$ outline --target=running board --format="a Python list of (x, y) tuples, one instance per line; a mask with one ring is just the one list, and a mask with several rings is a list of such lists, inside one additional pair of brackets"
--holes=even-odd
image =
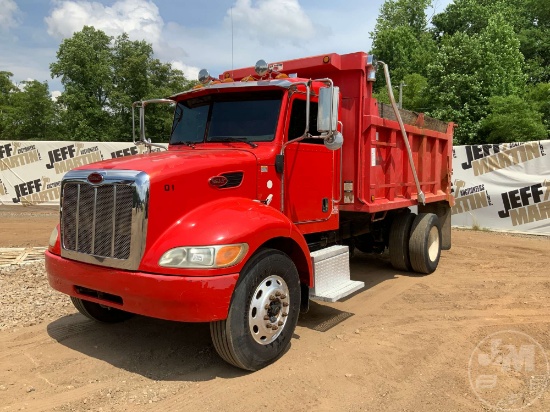
[(348, 246), (337, 245), (326, 248), (310, 253), (314, 272), (314, 286), (310, 290), (310, 298), (316, 300), (330, 302), (334, 302), (343, 298), (351, 294), (364, 287), (364, 282), (350, 280), (349, 255)]

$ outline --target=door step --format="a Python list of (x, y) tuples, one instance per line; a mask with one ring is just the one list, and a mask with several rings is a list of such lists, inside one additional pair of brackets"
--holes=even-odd
[(364, 282), (350, 280), (349, 255), (348, 246), (336, 245), (310, 253), (314, 270), (314, 287), (310, 289), (310, 298), (316, 300), (334, 302), (343, 298), (351, 294), (364, 287)]

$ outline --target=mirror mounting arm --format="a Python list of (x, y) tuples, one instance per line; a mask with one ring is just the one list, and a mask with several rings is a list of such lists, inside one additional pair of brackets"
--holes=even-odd
[[(162, 144), (152, 143), (150, 139), (146, 137), (145, 130), (145, 109), (146, 105), (151, 104), (176, 104), (175, 100), (169, 99), (151, 99), (149, 100), (137, 101), (132, 104), (132, 132), (133, 142), (136, 146), (142, 144), (146, 145), (149, 149), (152, 147), (158, 147), (166, 150), (166, 146), (165, 148)], [(140, 132), (139, 141), (136, 141), (135, 113), (135, 112), (135, 108), (139, 108), (139, 126)]]

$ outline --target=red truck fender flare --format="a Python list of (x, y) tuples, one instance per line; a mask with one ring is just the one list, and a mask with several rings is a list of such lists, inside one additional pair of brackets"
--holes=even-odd
[[(284, 215), (278, 210), (257, 201), (245, 198), (235, 197), (229, 197), (206, 203), (182, 216), (167, 229), (152, 245), (148, 246), (140, 267), (143, 271), (160, 272), (158, 262), (163, 253), (178, 246), (199, 246), (240, 243), (245, 243), (249, 244), (249, 250), (245, 258), (239, 265), (222, 269), (212, 269), (212, 275), (218, 275), (239, 272), (252, 255), (262, 246), (278, 248), (287, 253), (296, 264), (302, 282), (313, 287), (313, 274), (311, 261), (306, 240), (296, 226)], [(169, 274), (184, 274), (181, 269), (162, 268), (162, 272)], [(186, 269), (184, 275), (204, 276), (204, 270), (198, 271)]]

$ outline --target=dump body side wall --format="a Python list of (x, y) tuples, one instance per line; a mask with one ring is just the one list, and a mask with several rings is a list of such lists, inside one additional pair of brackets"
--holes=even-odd
[[(418, 194), (403, 137), (397, 122), (375, 116), (363, 115), (362, 131), (357, 137), (355, 144), (358, 159), (354, 162), (355, 176), (353, 183), (355, 197), (353, 203), (340, 205), (342, 210), (361, 211), (372, 213), (416, 205)], [(421, 188), (425, 195), (427, 203), (442, 201), (452, 202), (450, 194), (452, 148), (452, 130), (443, 133), (405, 124), (408, 139)]]
[[(366, 81), (367, 69), (365, 53), (354, 53), (331, 58), (331, 62), (338, 66), (327, 65), (304, 71), (312, 77), (329, 77), (340, 88), (341, 100), (339, 117), (342, 122), (344, 139), (343, 152), (343, 181), (348, 183), (347, 187), (353, 186), (353, 202), (348, 195), (341, 199), (340, 210), (374, 213), (417, 205), (417, 190), (403, 137), (393, 111), (381, 117), (381, 106), (372, 96), (372, 84)], [(450, 191), (452, 163), (452, 139), (453, 125), (449, 124), (435, 131), (423, 114), (409, 112), (411, 118), (405, 118), (405, 128), (421, 188), (425, 195), (427, 203), (442, 201), (452, 202)]]

